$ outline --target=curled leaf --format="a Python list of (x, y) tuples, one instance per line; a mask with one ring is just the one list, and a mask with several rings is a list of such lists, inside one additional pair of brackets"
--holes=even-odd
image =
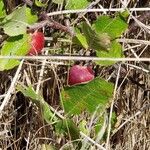
[(86, 38), (89, 48), (96, 50), (107, 51), (109, 50), (111, 42), (111, 38), (110, 37), (107, 33), (97, 34), (88, 24), (84, 22), (82, 26), (82, 30)]

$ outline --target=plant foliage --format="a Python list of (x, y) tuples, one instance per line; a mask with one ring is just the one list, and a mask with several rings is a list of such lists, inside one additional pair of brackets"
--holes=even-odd
[(112, 96), (113, 88), (113, 84), (109, 83), (104, 80), (99, 78), (95, 78), (95, 79), (87, 84), (78, 85), (64, 88), (64, 89), (61, 94), (62, 94), (62, 106), (67, 114), (67, 115), (78, 114), (85, 110), (89, 111), (91, 113), (95, 111), (97, 107), (100, 107), (102, 111), (105, 109), (108, 104), (110, 99)]

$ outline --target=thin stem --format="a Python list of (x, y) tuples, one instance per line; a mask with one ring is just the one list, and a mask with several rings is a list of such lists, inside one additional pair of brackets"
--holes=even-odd
[(0, 106), (0, 120), (2, 116), (2, 112), (4, 108), (8, 103), (11, 97), (11, 95), (13, 92), (15, 88), (15, 86), (19, 78), (20, 71), (21, 71), (24, 60), (22, 60), (19, 66), (13, 79), (7, 93), (1, 105)]
[(126, 8), (126, 9), (124, 8), (113, 8), (105, 9), (107, 8), (95, 9), (85, 9), (71, 10), (65, 10), (53, 12), (46, 14), (49, 16), (59, 15), (66, 14), (80, 13), (91, 12), (114, 12), (123, 11), (127, 9), (128, 9), (130, 11), (150, 11), (150, 7), (145, 7), (147, 8)]
[(0, 59), (18, 59), (33, 60), (41, 60), (45, 59), (50, 60), (59, 60), (63, 61), (67, 60), (65, 61), (70, 60), (85, 60), (89, 61), (87, 60), (98, 61), (113, 61), (117, 62), (119, 61), (124, 62), (128, 61), (133, 62), (141, 61), (139, 62), (150, 62), (150, 58), (143, 58), (145, 57), (140, 58), (136, 59), (138, 58), (112, 58), (114, 57), (110, 58), (108, 58), (104, 57), (106, 58), (96, 57), (88, 57), (80, 56), (82, 57), (78, 56), (51, 56), (53, 55), (45, 56), (33, 56), (35, 57), (31, 56), (4, 56), (0, 55)]

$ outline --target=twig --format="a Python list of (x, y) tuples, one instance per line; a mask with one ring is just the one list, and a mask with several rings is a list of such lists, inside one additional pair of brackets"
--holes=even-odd
[(108, 127), (108, 131), (106, 145), (106, 149), (109, 149), (110, 133), (111, 131), (111, 122), (113, 109), (114, 101), (116, 97), (118, 84), (119, 79), (120, 75), (121, 65), (120, 63), (118, 70), (118, 72), (115, 85), (113, 97), (111, 104), (110, 111), (109, 120)]
[(33, 4), (34, 3), (30, 0), (23, 0), (23, 2), (24, 2), (31, 7)]
[[(150, 28), (148, 25), (146, 25), (142, 22), (132, 15), (132, 17), (137, 25), (146, 30), (149, 34), (150, 32), (149, 33)], [(131, 30), (130, 31), (131, 33)]]
[(24, 60), (22, 60), (19, 66), (13, 79), (7, 93), (0, 107), (0, 120), (2, 116), (2, 112), (4, 108), (8, 103), (12, 93), (13, 93), (14, 89), (15, 86), (19, 77), (19, 74), (21, 70)]
[[(71, 10), (65, 10), (53, 12), (46, 14), (49, 16), (59, 15), (66, 14), (80, 13), (89, 12), (114, 12), (123, 11), (127, 9), (121, 8), (108, 8), (110, 9), (104, 8), (105, 9), (101, 8), (103, 9), (85, 9)], [(128, 8), (129, 11), (150, 11), (150, 7), (146, 7), (144, 8)]]
[(133, 62), (139, 61), (144, 62), (150, 62), (150, 58), (143, 58), (145, 57), (140, 58), (136, 59), (138, 58), (116, 58), (110, 57), (112, 58), (106, 57), (105, 58), (99, 57), (92, 57), (76, 56), (55, 56), (57, 55), (53, 56), (52, 55), (48, 56), (33, 56), (35, 57), (31, 56), (4, 56), (0, 55), (0, 59), (19, 59), (34, 60), (41, 60), (45, 59), (50, 60), (59, 60), (63, 61), (68, 60), (85, 60), (89, 61), (87, 60), (98, 61), (113, 61), (117, 62), (119, 61), (124, 62), (128, 61)]
[(116, 133), (125, 125), (130, 121), (135, 118), (135, 117), (139, 115), (144, 111), (149, 108), (150, 108), (150, 104), (148, 104), (142, 108), (140, 109), (142, 110), (137, 111), (134, 115), (129, 118), (124, 122), (115, 130), (113, 132), (112, 136)]
[(51, 24), (49, 26), (55, 29), (58, 29), (64, 32), (66, 32), (70, 34), (72, 37), (74, 34), (70, 29), (70, 28), (59, 23), (53, 20), (50, 21)]
[(4, 95), (0, 95), (0, 99), (4, 98), (6, 95), (7, 94), (2, 94)]
[(26, 150), (29, 150), (30, 139), (31, 135), (31, 131), (29, 131), (28, 134), (28, 136), (26, 140), (27, 144), (26, 145)]
[(81, 137), (82, 136), (90, 142), (92, 143), (100, 149), (98, 150), (107, 150), (105, 148), (96, 142), (88, 136), (86, 135), (82, 132), (80, 132)]
[(131, 64), (127, 63), (123, 63), (130, 67), (140, 70), (144, 72), (149, 73), (150, 71), (150, 70), (148, 70), (144, 68)]
[(131, 48), (130, 50), (132, 53), (134, 57), (135, 55), (135, 58), (139, 59), (139, 57), (134, 50), (135, 49), (132, 49), (129, 44), (126, 45), (129, 45), (127, 46)]
[(33, 24), (35, 25), (29, 26), (27, 27), (30, 27), (26, 30), (29, 32), (33, 30), (37, 30), (38, 29), (46, 26), (46, 25), (54, 29), (57, 29), (62, 31), (68, 33), (73, 36), (74, 34), (71, 30), (70, 32), (70, 28), (61, 24), (60, 23), (55, 21), (52, 19), (48, 20), (44, 20), (40, 22)]
[(26, 30), (29, 32), (31, 31), (29, 30), (33, 31), (31, 30), (36, 30), (45, 26), (50, 22), (48, 20), (44, 20), (44, 21), (39, 22), (32, 25), (28, 26), (30, 28)]
[[(92, 7), (96, 5), (98, 3), (99, 3), (100, 0), (96, 0), (96, 1), (91, 2), (89, 5), (86, 9), (86, 10), (91, 9), (92, 9)], [(80, 17), (81, 18), (88, 12), (86, 11), (81, 14), (79, 14), (77, 18), (73, 21), (72, 25), (76, 23), (77, 21), (77, 19), (78, 21)]]
[(139, 44), (146, 45), (150, 45), (150, 41), (143, 40), (135, 39), (117, 39), (118, 42), (125, 43), (130, 43)]
[[(144, 21), (149, 20), (150, 20), (150, 13), (148, 10), (147, 12), (143, 12), (137, 19), (141, 22), (143, 23)], [(137, 29), (138, 25), (136, 22), (134, 22), (130, 24), (129, 29), (129, 33), (132, 32), (133, 32)]]
[[(47, 60), (45, 58), (42, 63), (42, 66), (40, 72), (38, 83), (36, 89), (36, 94), (38, 94), (40, 88), (40, 84), (41, 85), (44, 73), (44, 71), (46, 63)], [(47, 55), (48, 54), (48, 50), (44, 53)]]

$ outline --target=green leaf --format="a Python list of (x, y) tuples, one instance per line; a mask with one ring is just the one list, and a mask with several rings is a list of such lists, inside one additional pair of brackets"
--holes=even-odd
[(37, 22), (38, 18), (36, 14), (33, 12), (32, 11), (30, 8), (26, 7), (26, 11), (27, 23), (30, 24), (35, 24), (33, 23)]
[(35, 2), (36, 6), (41, 7), (46, 7), (48, 2), (48, 0), (46, 3), (42, 3), (41, 0), (35, 0)]
[(62, 119), (64, 120), (60, 120), (55, 126), (55, 129), (58, 134), (67, 134), (65, 135), (69, 134), (71, 136), (72, 140), (80, 139), (79, 138), (80, 136), (79, 129), (74, 122), (70, 119)]
[(110, 35), (109, 37), (107, 33), (104, 33), (98, 34), (93, 30), (92, 29), (86, 22), (83, 22), (82, 26), (82, 30), (84, 34), (88, 44), (89, 48), (96, 50), (108, 51), (109, 50), (111, 41), (110, 40)]
[(97, 33), (106, 33), (113, 39), (120, 37), (125, 30), (126, 30), (128, 26), (127, 24), (121, 16), (120, 15), (115, 18), (111, 18), (108, 16), (101, 16), (97, 19), (93, 25), (93, 27)]
[(64, 109), (67, 114), (68, 112), (68, 115), (75, 114), (80, 114), (81, 112), (82, 111), (86, 109), (86, 110), (90, 112), (94, 112), (98, 106), (100, 107), (102, 111), (105, 109), (107, 104), (108, 104), (109, 100), (112, 96), (113, 89), (113, 85), (112, 84), (107, 82), (104, 80), (99, 78), (95, 78), (95, 79), (88, 83), (88, 84), (72, 86), (73, 87), (67, 87), (61, 92), (62, 98), (62, 106)]
[(36, 15), (32, 12), (30, 8), (27, 8), (24, 4), (24, 6), (17, 9), (13, 11), (10, 15), (6, 16), (2, 23), (2, 26), (4, 30), (4, 32), (10, 36), (18, 36), (18, 35), (26, 33), (26, 29), (29, 25), (34, 23), (38, 20), (37, 15)]
[(89, 133), (89, 129), (87, 127), (87, 121), (83, 119), (79, 124), (79, 128), (84, 134), (88, 135)]
[(88, 0), (66, 0), (66, 4), (65, 9), (69, 9), (67, 10), (71, 9), (69, 10), (79, 9), (83, 9), (87, 7), (88, 7), (89, 3)]
[(95, 133), (98, 134), (100, 130), (103, 126), (105, 120), (104, 116), (100, 116), (95, 126)]
[[(112, 41), (110, 49), (108, 52), (98, 50), (97, 49), (96, 54), (98, 57), (111, 58), (118, 58), (123, 57), (122, 47), (120, 43), (119, 43), (115, 40), (113, 41)], [(104, 60), (106, 61), (97, 61), (97, 65), (98, 64), (105, 66), (108, 66), (113, 64), (117, 62), (113, 61), (108, 61)]]
[(9, 59), (0, 59), (0, 71), (8, 70), (13, 68), (19, 65), (20, 63), (20, 61), (16, 60), (11, 59), (13, 60)]
[(26, 6), (24, 6), (22, 7), (17, 9), (10, 14), (11, 15), (6, 16), (6, 17), (3, 22), (4, 23), (3, 28), (4, 28), (4, 32), (10, 36), (15, 36), (26, 33), (26, 27), (28, 26), (27, 22), (26, 13)]
[(64, 0), (52, 0), (53, 3), (58, 4), (63, 4)]
[[(98, 34), (107, 33), (111, 38), (111, 45), (109, 51), (107, 52), (96, 49), (96, 53), (98, 57), (107, 57), (112, 58), (123, 57), (122, 48), (120, 44), (115, 40), (112, 40), (119, 37), (123, 34), (122, 33), (127, 29), (127, 24), (125, 20), (126, 16), (127, 17), (126, 13), (122, 14), (120, 14), (116, 17), (115, 18), (111, 18), (108, 16), (100, 16), (93, 25), (93, 27)], [(97, 61), (97, 63), (102, 65), (107, 66), (111, 65), (115, 63), (114, 61)]]
[(127, 20), (129, 16), (130, 15), (128, 11), (127, 10), (120, 13), (119, 11), (119, 17), (126, 22), (127, 22)]
[(6, 12), (4, 6), (3, 0), (0, 0), (0, 18), (4, 18), (6, 16)]
[(85, 49), (89, 49), (87, 48), (89, 47), (85, 36), (77, 29), (76, 30), (76, 34), (73, 38), (73, 43), (77, 44), (84, 47)]
[(43, 99), (40, 95), (36, 94), (32, 87), (32, 86), (27, 87), (22, 85), (17, 85), (17, 90), (21, 92), (22, 92), (23, 95), (32, 99), (34, 103), (38, 103), (40, 99), (41, 100), (43, 101)]
[(54, 122), (52, 121), (56, 122), (60, 119), (58, 118), (57, 118), (55, 113), (51, 111), (51, 109), (48, 103), (43, 100), (42, 102), (42, 99), (40, 104), (41, 110), (41, 112), (43, 117), (46, 122), (51, 124), (52, 123)]
[[(24, 35), (17, 36), (8, 38), (8, 39), (4, 44), (0, 52), (1, 55), (4, 56), (23, 56), (27, 54), (29, 49), (30, 49), (30, 45), (29, 42), (31, 39), (29, 38), (31, 38), (28, 34), (24, 34)], [(0, 59), (0, 71), (7, 70), (11, 69), (18, 65), (19, 65), (20, 60), (19, 62), (19, 60), (11, 59)]]
[(15, 55), (25, 55), (27, 54), (30, 47), (29, 41), (31, 40), (31, 36), (28, 34), (23, 34), (25, 35), (21, 35), (8, 38), (8, 39), (4, 44), (1, 50), (1, 55), (7, 56), (10, 55), (8, 56)]
[[(102, 137), (105, 141), (106, 137), (107, 133), (106, 135), (107, 131), (108, 130), (106, 130), (108, 126), (108, 114), (106, 113), (102, 116), (100, 116), (94, 128), (95, 128), (95, 133), (97, 134), (98, 138), (102, 139)], [(111, 132), (113, 130), (116, 122), (116, 118), (117, 120), (115, 112), (112, 112), (111, 125)]]
[(50, 107), (48, 103), (44, 101), (43, 97), (41, 95), (35, 94), (37, 93), (33, 90), (32, 86), (30, 86), (28, 87), (19, 85), (18, 87), (17, 85), (17, 90), (23, 93), (24, 95), (25, 96), (26, 96), (30, 98), (31, 98), (32, 102), (36, 104), (41, 110), (41, 114), (42, 114), (44, 120), (48, 123), (52, 124), (54, 122), (58, 121), (58, 118), (54, 115), (56, 114), (52, 112)]

